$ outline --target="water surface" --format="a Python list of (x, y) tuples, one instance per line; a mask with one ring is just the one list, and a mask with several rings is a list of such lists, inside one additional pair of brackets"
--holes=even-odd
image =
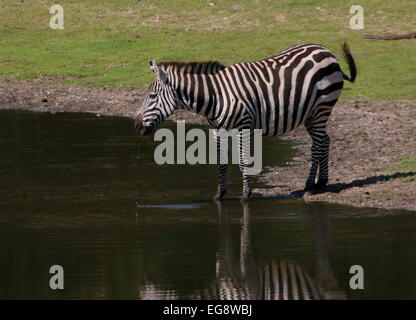
[[(44, 114), (7, 111), (0, 114), (0, 299), (174, 299), (178, 298), (205, 299), (400, 299), (416, 298), (415, 215), (408, 212), (361, 209), (323, 204), (307, 205), (297, 198), (257, 199), (245, 204), (231, 199), (219, 205), (210, 200), (216, 188), (216, 165), (176, 165), (158, 166), (152, 159), (156, 144), (151, 137), (141, 138), (135, 136), (131, 120), (120, 118), (104, 118), (83, 114)], [(274, 138), (264, 140), (264, 165), (285, 165), (295, 154), (290, 144)], [(49, 267), (60, 264), (65, 270), (65, 289), (56, 291), (49, 289)], [(362, 265), (365, 272), (365, 290), (352, 290), (349, 286), (351, 265)], [(238, 169), (235, 165), (230, 172), (228, 199), (239, 195), (241, 182)], [(164, 127), (176, 127), (171, 122)]]

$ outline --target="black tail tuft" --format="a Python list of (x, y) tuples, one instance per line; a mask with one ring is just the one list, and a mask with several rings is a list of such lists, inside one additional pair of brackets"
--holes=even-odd
[(350, 76), (349, 76), (344, 73), (343, 74), (343, 78), (348, 81), (353, 82), (355, 81), (357, 73), (357, 70), (355, 62), (352, 55), (350, 51), (349, 45), (345, 42), (341, 45), (343, 56), (348, 65), (350, 72)]

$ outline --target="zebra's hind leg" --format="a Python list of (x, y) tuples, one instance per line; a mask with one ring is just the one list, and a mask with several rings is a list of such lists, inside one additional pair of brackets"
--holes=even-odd
[[(307, 130), (312, 139), (312, 146), (311, 151), (312, 161), (310, 172), (304, 190), (308, 191), (315, 188), (322, 188), (326, 186), (328, 182), (329, 168), (328, 170), (329, 153), (330, 139), (326, 131), (326, 124), (331, 110), (324, 113), (325, 117), (321, 117), (311, 120), (307, 121), (305, 124)], [(318, 182), (315, 184), (316, 175), (319, 168), (319, 173)]]
[(316, 185), (317, 188), (322, 188), (326, 186), (328, 182), (329, 172), (329, 154), (330, 138), (326, 132), (322, 139), (321, 150), (321, 156), (319, 160), (319, 172), (318, 181)]
[(317, 153), (319, 149), (318, 144), (314, 139), (313, 141), (311, 151), (312, 157), (311, 162), (311, 166), (307, 180), (305, 186), (304, 191), (308, 191), (314, 188), (315, 186), (315, 180), (319, 165), (319, 158), (317, 157)]

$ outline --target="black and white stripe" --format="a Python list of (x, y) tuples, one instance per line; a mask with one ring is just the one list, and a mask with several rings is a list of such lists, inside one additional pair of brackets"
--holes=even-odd
[[(351, 77), (343, 73), (335, 56), (327, 48), (314, 44), (301, 44), (289, 48), (269, 58), (259, 61), (239, 63), (226, 67), (217, 62), (191, 63), (163, 62), (158, 66), (151, 61), (151, 67), (158, 77), (149, 87), (149, 93), (137, 114), (136, 127), (140, 133), (150, 132), (177, 109), (186, 109), (206, 116), (209, 122), (214, 128), (235, 129), (261, 129), (264, 135), (280, 135), (291, 131), (304, 124), (312, 139), (312, 163), (305, 189), (326, 186), (328, 179), (328, 157), (330, 140), (326, 130), (326, 124), (333, 108), (341, 94), (344, 79), (353, 82), (356, 76), (356, 69), (354, 61), (347, 45), (342, 45), (342, 52), (350, 69)], [(219, 182), (217, 199), (222, 197), (226, 191), (226, 175), (227, 164), (219, 165)], [(251, 192), (249, 178), (244, 172), (245, 165), (242, 161), (240, 167), (243, 174), (243, 197), (248, 197)], [(317, 185), (315, 179), (319, 169)]]

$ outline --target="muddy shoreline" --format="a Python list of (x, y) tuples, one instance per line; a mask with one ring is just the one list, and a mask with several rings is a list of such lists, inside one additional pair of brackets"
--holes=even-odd
[[(134, 90), (123, 91), (105, 88), (101, 89), (97, 89), (89, 87), (80, 87), (60, 85), (53, 84), (55, 79), (47, 79), (41, 78), (35, 81), (28, 81), (8, 79), (0, 79), (0, 110), (5, 110), (9, 109), (20, 110), (57, 113), (62, 112), (77, 112), (92, 113), (98, 116), (117, 116), (133, 118), (144, 97), (144, 91)], [(201, 116), (186, 112), (179, 111), (170, 117), (170, 120), (184, 120), (194, 123), (207, 124), (205, 118)]]
[[(372, 207), (392, 209), (416, 210), (416, 171), (399, 166), (400, 157), (416, 157), (416, 100), (404, 100), (367, 102), (364, 98), (340, 103), (335, 107), (328, 125), (328, 131), (331, 138), (330, 169), (330, 179), (328, 187), (322, 192), (304, 194), (302, 198), (305, 202), (320, 201), (350, 205), (360, 207)], [(27, 110), (41, 112), (85, 112), (97, 114), (97, 116), (114, 116), (133, 117), (144, 96), (143, 92), (137, 90), (121, 91), (107, 88), (99, 89), (59, 85), (55, 84), (56, 79), (41, 78), (35, 81), (0, 79), (0, 110), (11, 109)], [(300, 195), (310, 166), (310, 151), (311, 142), (305, 129), (299, 129), (280, 138), (297, 142), (298, 156), (294, 158), (291, 167), (266, 167), (259, 179), (271, 188), (253, 190), (264, 195)], [(190, 123), (206, 124), (205, 118), (186, 112), (177, 112), (170, 120), (185, 120)]]

